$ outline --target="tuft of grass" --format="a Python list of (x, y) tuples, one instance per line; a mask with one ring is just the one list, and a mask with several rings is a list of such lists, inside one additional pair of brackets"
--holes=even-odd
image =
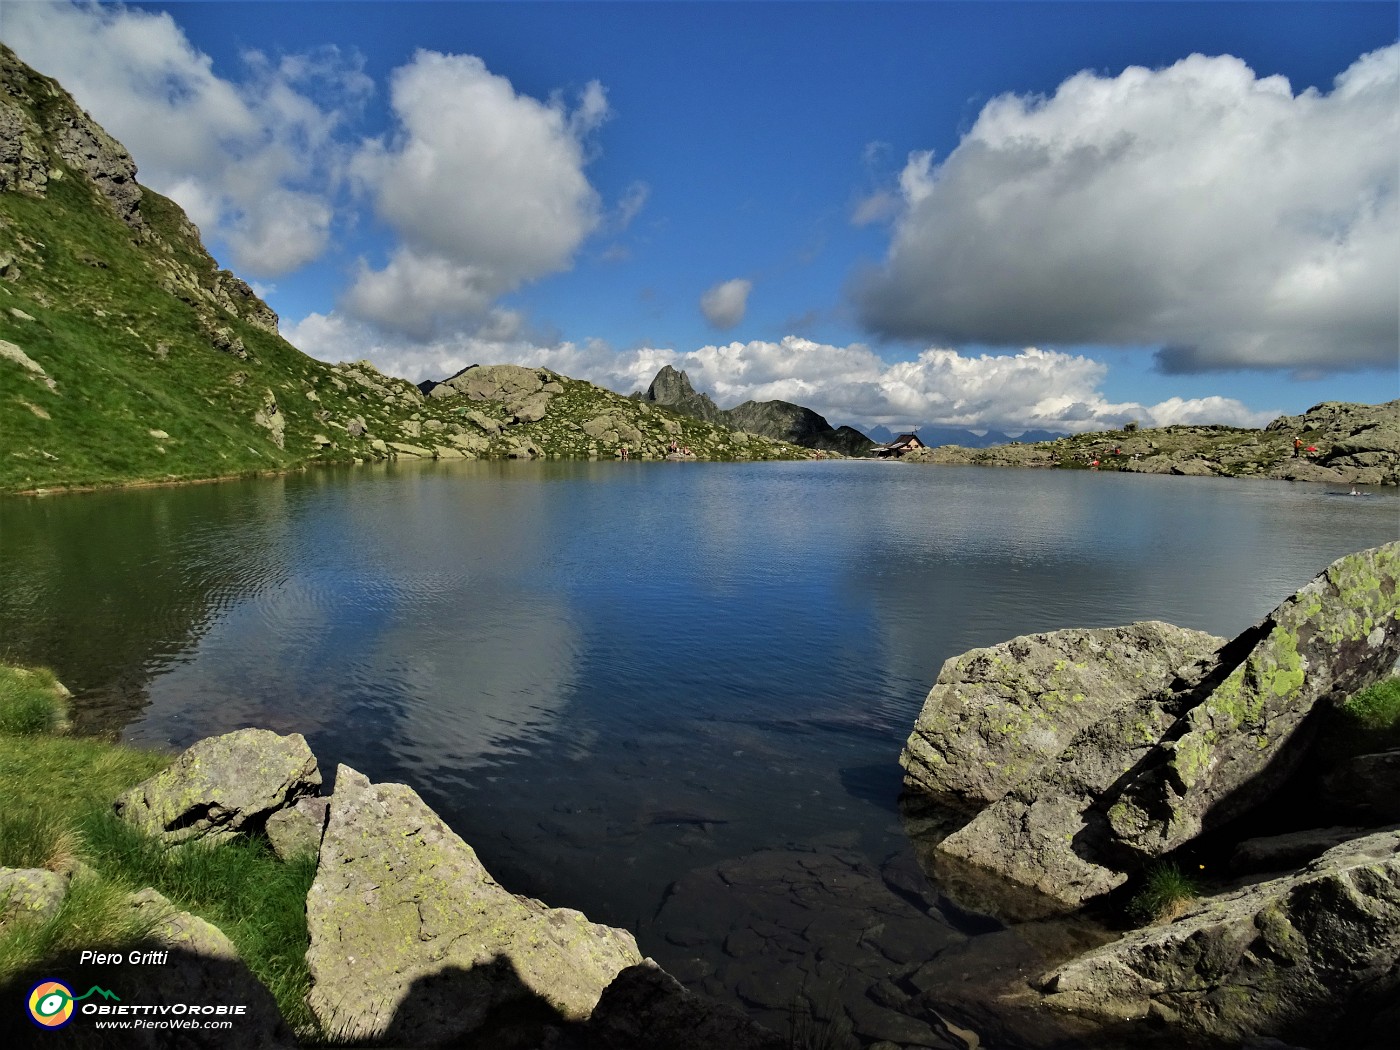
[(1400, 730), (1400, 674), (1377, 683), (1351, 697), (1342, 707), (1343, 714), (1358, 727), (1376, 733), (1396, 735)]
[(1383, 680), (1353, 695), (1333, 713), (1324, 728), (1317, 746), (1324, 766), (1331, 766), (1359, 754), (1400, 748), (1400, 674)]
[(31, 735), (52, 732), (63, 726), (66, 716), (65, 691), (50, 670), (0, 665), (0, 734)]
[(1182, 872), (1175, 863), (1157, 864), (1147, 870), (1143, 885), (1126, 906), (1129, 917), (1140, 926), (1168, 922), (1180, 916), (1199, 895), (1199, 886), (1193, 878)]
[(67, 820), (54, 814), (28, 810), (12, 811), (8, 809), (0, 813), (0, 867), (23, 869), (42, 868), (57, 872), (71, 871), (80, 857), (80, 839)]
[(285, 1019), (299, 1032), (315, 1031), (315, 1022), (304, 1001), (311, 985), (305, 955), (310, 943), (304, 905), (317, 868), (314, 856), (283, 863), (261, 841), (245, 839), (219, 844), (196, 842), (169, 849), (105, 809), (93, 809), (83, 815), (80, 826), (89, 861), (109, 882), (133, 892), (151, 886), (182, 910), (187, 910), (216, 925), (230, 938), (244, 962), (274, 995)]

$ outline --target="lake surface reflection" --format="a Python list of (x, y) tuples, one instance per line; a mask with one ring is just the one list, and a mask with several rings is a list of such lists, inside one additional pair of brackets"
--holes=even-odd
[[(744, 986), (761, 969), (773, 973), (851, 929), (816, 930), (774, 895), (803, 896), (782, 865), (834, 885), (833, 857), (943, 921), (948, 945), (993, 944), (999, 928), (943, 907), (936, 887), (919, 887), (897, 811), (898, 753), (942, 660), (1026, 632), (1156, 619), (1233, 636), (1339, 555), (1396, 538), (1398, 500), (1382, 491), (1367, 499), (1332, 498), (1325, 486), (1089, 473), (937, 468), (868, 463), (723, 464), (512, 462), (388, 466), (197, 486), (0, 501), (0, 642), (12, 658), (52, 665), (75, 693), (78, 728), (168, 748), (250, 724), (305, 733), (327, 772), (344, 761), (377, 780), (407, 781), (462, 834), (508, 887), (637, 931), (642, 947), (694, 985), (776, 1013), (800, 985)], [(737, 862), (760, 886), (724, 928), (705, 928), (709, 875)], [(748, 947), (731, 943), (735, 928), (762, 923), (771, 897), (776, 934)], [(898, 970), (900, 948), (876, 943), (871, 967)]]

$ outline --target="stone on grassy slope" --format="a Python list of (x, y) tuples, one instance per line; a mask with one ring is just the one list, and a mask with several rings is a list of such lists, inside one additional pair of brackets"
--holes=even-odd
[(306, 902), (310, 943), (307, 958), (313, 984), (308, 1003), (327, 1033), (349, 1039), (388, 1039), (402, 1045), (431, 1045), (464, 1038), (486, 1026), (500, 1006), (525, 1011), (542, 1008), (569, 1020), (585, 1020), (618, 971), (642, 961), (632, 935), (624, 931), (590, 923), (582, 914), (513, 895), (495, 882), (468, 846), (408, 786), (375, 784), (343, 764), (339, 769), (316, 877)]
[(1177, 669), (1216, 650), (1225, 639), (1159, 622), (1142, 622), (1120, 627), (1066, 630), (1023, 636), (992, 647), (971, 650), (944, 663), (901, 756), (906, 789), (981, 803), (993, 802), (1058, 757), (1078, 731), (1134, 700), (1167, 687)]
[(0, 867), (0, 928), (12, 920), (45, 920), (56, 912), (66, 894), (68, 883), (64, 877), (46, 869), (16, 869)]
[[(1317, 703), (1336, 704), (1388, 674), (1400, 655), (1400, 541), (1342, 557), (1222, 652), (1225, 678), (1192, 709), (1109, 807), (1108, 818), (1116, 841), (1148, 857), (1159, 856), (1192, 839), (1206, 827), (1227, 821), (1267, 798), (1293, 770), (1306, 740), (1293, 737)], [(1243, 656), (1230, 657), (1249, 640), (1255, 642)]]
[(179, 756), (169, 767), (116, 799), (115, 809), (121, 817), (172, 845), (198, 838), (220, 839), (246, 832), (261, 831), (269, 815), (302, 797), (317, 794), (322, 780), (315, 758), (300, 733), (283, 736), (267, 730), (249, 728), (199, 741)]
[(1392, 829), (1338, 845), (1297, 873), (1210, 899), (1167, 926), (1144, 928), (1059, 967), (1042, 979), (1049, 1005), (1106, 1020), (1136, 1020), (1151, 1015), (1219, 1039), (1236, 1041), (1254, 1034), (1339, 1044), (1339, 1024), (1357, 1024), (1400, 992), (1400, 829)]

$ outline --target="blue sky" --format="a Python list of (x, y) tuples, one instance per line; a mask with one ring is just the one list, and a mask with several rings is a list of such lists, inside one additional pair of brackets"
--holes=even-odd
[(750, 397), (791, 399), (854, 425), (1092, 428), (1126, 421), (1258, 423), (1321, 401), (1400, 398), (1400, 51), (1393, 3), (230, 3), (79, 5), (3, 0), (0, 37), (36, 68), (57, 78), (134, 154), (143, 182), (176, 198), (198, 222), (214, 255), (265, 292), (293, 343), (328, 361), (364, 357), (415, 380), (494, 360), (541, 364), (627, 392), (670, 362), (727, 406)]

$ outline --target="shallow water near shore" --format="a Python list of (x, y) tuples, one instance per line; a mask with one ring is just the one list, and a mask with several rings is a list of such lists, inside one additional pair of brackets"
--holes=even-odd
[[(897, 810), (900, 748), (943, 660), (1027, 632), (1155, 619), (1233, 636), (1338, 557), (1400, 535), (1400, 498), (1382, 489), (1366, 499), (1331, 499), (1326, 485), (852, 462), (734, 464), (471, 462), (342, 469), (200, 486), (0, 500), (0, 642), (8, 658), (51, 665), (74, 692), (77, 729), (170, 749), (249, 724), (305, 733), (327, 774), (344, 761), (372, 778), (408, 782), (471, 844), (506, 887), (635, 931), (642, 949), (697, 988), (741, 1001), (775, 1024), (796, 996), (820, 989), (870, 1033), (921, 1046), (962, 1045), (934, 1018), (894, 1031), (911, 968), (932, 959), (981, 989), (1033, 966), (1076, 932), (1012, 931), (962, 908), (922, 880)], [(949, 997), (942, 1021), (967, 1028), (988, 1021), (970, 993)], [(1047, 1045), (1060, 1036), (1027, 1023), (983, 1045)]]

